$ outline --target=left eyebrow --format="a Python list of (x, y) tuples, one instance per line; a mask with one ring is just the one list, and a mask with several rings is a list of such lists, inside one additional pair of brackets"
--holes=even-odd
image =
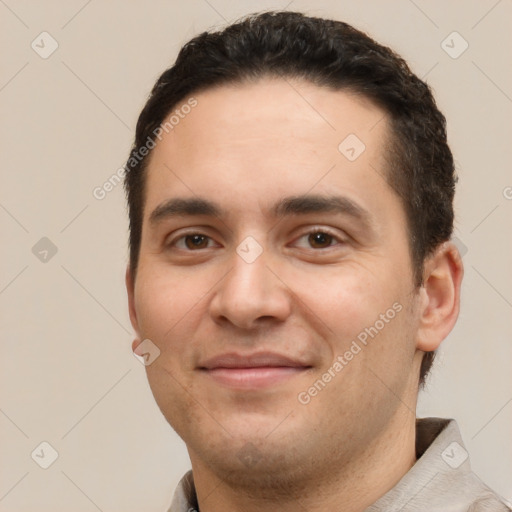
[(282, 217), (290, 215), (306, 215), (312, 213), (333, 213), (342, 214), (351, 217), (360, 222), (369, 228), (373, 223), (373, 218), (370, 212), (348, 197), (342, 196), (330, 196), (306, 194), (304, 195), (292, 196), (284, 198), (277, 203), (271, 210), (272, 214), (276, 217)]

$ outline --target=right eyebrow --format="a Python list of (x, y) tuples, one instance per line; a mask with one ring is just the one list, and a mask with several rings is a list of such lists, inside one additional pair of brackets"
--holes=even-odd
[(218, 217), (223, 213), (222, 209), (214, 203), (208, 200), (199, 198), (175, 198), (166, 201), (156, 207), (150, 215), (149, 220), (150, 224), (155, 225), (165, 219), (178, 216), (190, 216), (205, 215)]

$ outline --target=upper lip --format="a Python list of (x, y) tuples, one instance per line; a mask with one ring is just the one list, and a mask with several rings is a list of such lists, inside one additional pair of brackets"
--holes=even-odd
[(235, 353), (225, 353), (206, 360), (199, 365), (199, 369), (205, 369), (210, 370), (216, 368), (245, 368), (268, 367), (311, 367), (307, 363), (281, 354), (269, 352), (261, 352), (257, 353), (244, 355)]

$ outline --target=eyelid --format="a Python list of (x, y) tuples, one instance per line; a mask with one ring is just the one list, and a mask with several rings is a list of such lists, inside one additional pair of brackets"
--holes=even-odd
[(330, 236), (338, 242), (337, 244), (330, 245), (323, 249), (317, 249), (309, 248), (316, 251), (325, 250), (334, 247), (339, 244), (343, 244), (347, 243), (347, 235), (343, 236), (334, 230), (330, 228), (322, 226), (315, 226), (305, 231), (300, 235), (294, 238), (292, 244), (296, 242), (305, 236), (312, 234), (319, 233), (324, 233)]
[[(164, 245), (166, 248), (175, 247), (177, 242), (189, 236), (196, 235), (200, 235), (205, 237), (212, 241), (216, 242), (213, 237), (204, 232), (209, 230), (205, 228), (191, 228), (185, 231), (180, 231), (179, 235), (173, 236), (169, 241), (169, 237), (165, 238)], [(182, 249), (191, 252), (194, 252), (189, 249)]]
[[(339, 243), (330, 245), (322, 249), (309, 248), (317, 252), (321, 250), (325, 250), (336, 246), (337, 245), (347, 243), (347, 235), (342, 236), (333, 229), (323, 226), (316, 225), (318, 226), (310, 227), (299, 235), (295, 237), (291, 244), (295, 244), (299, 240), (305, 236), (317, 233), (324, 233), (332, 237), (332, 238)], [(175, 247), (177, 242), (191, 235), (201, 235), (218, 244), (214, 239), (214, 238), (205, 233), (209, 229), (198, 227), (200, 228), (191, 228), (185, 231), (181, 231), (178, 235), (173, 237), (170, 241), (166, 241), (164, 245), (168, 248), (171, 247)], [(196, 252), (190, 249), (182, 249), (191, 252)], [(202, 249), (198, 249), (195, 251), (199, 251)]]

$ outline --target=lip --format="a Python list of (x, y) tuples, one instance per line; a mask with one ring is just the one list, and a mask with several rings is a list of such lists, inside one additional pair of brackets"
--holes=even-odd
[(260, 352), (260, 353), (244, 355), (235, 353), (223, 354), (207, 360), (197, 368), (218, 383), (232, 388), (245, 389), (259, 389), (282, 383), (312, 367), (305, 362), (293, 359), (285, 355), (269, 352)]

